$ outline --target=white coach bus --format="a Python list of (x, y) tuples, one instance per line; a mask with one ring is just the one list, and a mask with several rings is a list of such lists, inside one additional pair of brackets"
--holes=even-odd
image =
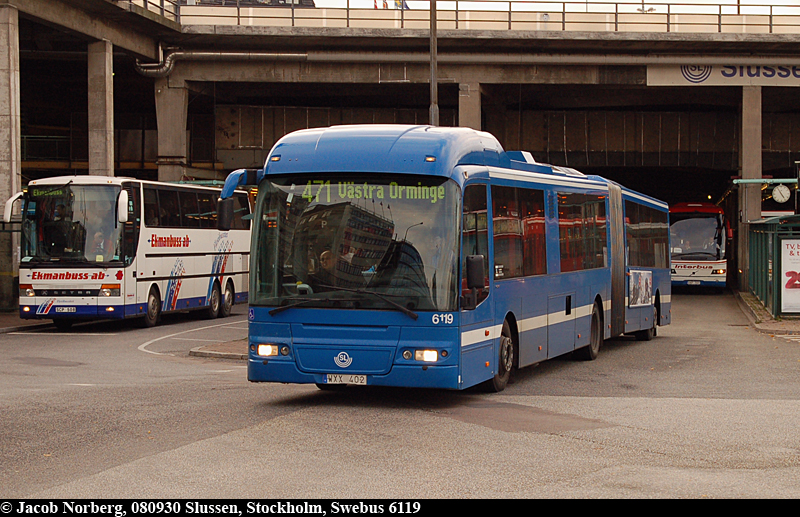
[(67, 329), (78, 320), (141, 317), (145, 326), (156, 326), (162, 313), (173, 311), (203, 310), (210, 319), (230, 315), (233, 304), (247, 301), (250, 240), (249, 220), (250, 206), (246, 192), (236, 192), (234, 221), (229, 231), (218, 231), (216, 207), (220, 189), (189, 184), (142, 181), (136, 179), (89, 176), (62, 176), (31, 181), (25, 192), (18, 193), (7, 201), (3, 218), (7, 223), (11, 220), (16, 200), (22, 199), (19, 285), (21, 317), (27, 319), (51, 319), (59, 329)]

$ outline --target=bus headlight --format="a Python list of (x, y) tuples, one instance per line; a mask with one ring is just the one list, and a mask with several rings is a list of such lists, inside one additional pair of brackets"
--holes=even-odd
[(109, 297), (115, 296), (116, 297), (120, 296), (120, 284), (103, 284), (101, 287), (100, 293), (102, 296)]
[(415, 350), (414, 358), (418, 361), (431, 362), (436, 362), (438, 359), (438, 352), (435, 350)]
[(271, 344), (258, 344), (256, 348), (256, 353), (260, 356), (268, 357), (271, 356), (277, 356), (279, 353), (279, 345), (269, 343)]
[(34, 297), (35, 295), (35, 291), (32, 286), (33, 285), (27, 284), (20, 284), (19, 289), (20, 298), (21, 297)]
[(724, 269), (714, 269), (716, 270), (712, 270), (711, 274), (714, 275), (721, 275), (726, 274), (726, 270)]

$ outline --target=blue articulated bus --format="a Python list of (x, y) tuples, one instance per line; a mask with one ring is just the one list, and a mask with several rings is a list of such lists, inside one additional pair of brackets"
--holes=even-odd
[(323, 390), (349, 384), (462, 389), (481, 384), (490, 391), (503, 390), (513, 370), (568, 353), (590, 360), (596, 358), (604, 339), (627, 334), (649, 341), (659, 326), (671, 323), (668, 204), (627, 189), (611, 181), (570, 169), (536, 163), (528, 152), (506, 152), (492, 135), (466, 128), (389, 125), (361, 125), (302, 130), (284, 136), (273, 147), (262, 170), (236, 170), (228, 176), (219, 204), (221, 230), (227, 226), (227, 198), (237, 186), (258, 185), (251, 240), (248, 380), (255, 382), (314, 383)]

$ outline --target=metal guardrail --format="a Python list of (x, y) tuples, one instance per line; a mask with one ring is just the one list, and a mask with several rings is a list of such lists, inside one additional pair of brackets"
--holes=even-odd
[[(763, 0), (705, 2), (701, 0), (686, 2), (627, 0), (615, 2), (592, 1), (502, 0), (438, 0), (437, 5), (437, 28), (444, 30), (541, 30), (564, 31), (715, 33), (774, 34), (800, 34), (800, 6), (795, 2), (772, 2), (768, 4)], [(148, 4), (176, 4), (178, 20), (184, 25), (224, 25), (290, 27), (429, 29), (430, 1), (419, 0), (315, 0), (315, 7), (308, 7), (309, 0), (260, 0), (133, 0)]]
[[(180, 4), (187, 4), (186, 0), (124, 0), (124, 3), (131, 4), (142, 8), (148, 11), (159, 15), (167, 19), (180, 23)], [(117, 0), (118, 3), (123, 3), (123, 0)]]
[(70, 160), (71, 144), (70, 137), (64, 136), (45, 136), (21, 135), (22, 153), (22, 158), (24, 161), (41, 160)]

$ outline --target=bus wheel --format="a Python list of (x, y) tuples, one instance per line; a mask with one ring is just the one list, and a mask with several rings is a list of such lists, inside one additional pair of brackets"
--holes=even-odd
[(589, 345), (576, 350), (575, 354), (578, 359), (587, 361), (596, 359), (604, 340), (603, 333), (602, 319), (600, 315), (600, 311), (596, 303), (593, 307), (591, 319), (590, 337), (590, 341)]
[(500, 392), (504, 390), (509, 381), (514, 366), (515, 356), (515, 345), (510, 327), (508, 321), (504, 321), (501, 333), (498, 359), (497, 372), (493, 378), (485, 383), (484, 386), (488, 392)]
[(157, 324), (160, 317), (161, 307), (161, 303), (159, 295), (155, 287), (152, 287), (148, 295), (146, 310), (143, 321), (144, 327), (153, 327)]
[(635, 332), (634, 335), (635, 339), (639, 341), (651, 341), (656, 334), (657, 316), (657, 312), (654, 306), (653, 310), (652, 323), (651, 328)]
[(235, 293), (233, 288), (233, 284), (229, 281), (227, 282), (224, 294), (222, 298), (222, 303), (221, 303), (219, 316), (224, 318), (230, 316), (234, 303)]
[(58, 331), (66, 331), (70, 329), (73, 325), (73, 321), (69, 320), (61, 319), (53, 319), (53, 323)]
[(215, 282), (213, 286), (209, 301), (209, 304), (206, 310), (206, 314), (205, 314), (208, 319), (213, 319), (218, 317), (220, 313), (221, 299), (220, 289), (219, 284)]

